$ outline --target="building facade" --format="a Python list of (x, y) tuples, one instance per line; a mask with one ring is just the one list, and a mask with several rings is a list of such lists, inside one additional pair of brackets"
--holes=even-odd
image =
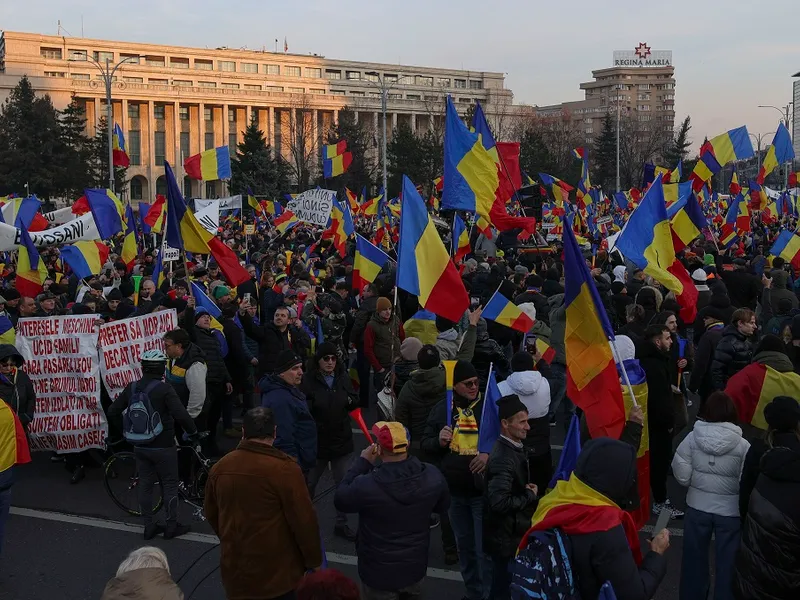
[(336, 60), (318, 56), (223, 48), (203, 49), (12, 32), (5, 31), (0, 38), (0, 101), (4, 100), (23, 75), (28, 76), (38, 94), (49, 94), (56, 108), (63, 109), (74, 98), (84, 106), (89, 134), (94, 135), (99, 118), (107, 114), (105, 86), (99, 65), (112, 67), (124, 60), (114, 74), (112, 89), (113, 120), (124, 130), (130, 159), (128, 195), (133, 200), (151, 200), (156, 193), (165, 193), (164, 160), (173, 165), (188, 197), (216, 197), (227, 194), (224, 182), (197, 182), (183, 176), (182, 159), (202, 151), (227, 144), (234, 150), (250, 120), (255, 118), (273, 149), (291, 162), (301, 143), (303, 153), (317, 152), (327, 130), (337, 122), (339, 111), (346, 105), (378, 132), (381, 109), (382, 84), (387, 90), (387, 126), (390, 131), (405, 122), (416, 132), (443, 126), (444, 98), (450, 93), (459, 107), (480, 101), (489, 118), (498, 112), (506, 113), (514, 95), (505, 87), (504, 74), (497, 73)]
[(623, 117), (628, 117), (636, 121), (638, 132), (672, 132), (675, 125), (675, 91), (676, 83), (671, 53), (667, 51), (652, 51), (643, 43), (632, 51), (614, 51), (613, 66), (592, 71), (593, 81), (581, 83), (580, 88), (584, 93), (584, 99), (555, 105), (535, 107), (536, 115), (542, 117), (569, 116), (584, 135), (586, 143), (590, 144), (602, 130), (602, 121), (609, 111), (615, 117), (618, 110)]

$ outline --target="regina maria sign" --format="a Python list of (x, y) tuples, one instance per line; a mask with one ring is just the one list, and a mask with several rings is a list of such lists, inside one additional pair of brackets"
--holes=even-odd
[(667, 67), (672, 66), (672, 51), (653, 50), (644, 42), (640, 42), (638, 46), (632, 50), (622, 50), (613, 52), (613, 66), (618, 67)]

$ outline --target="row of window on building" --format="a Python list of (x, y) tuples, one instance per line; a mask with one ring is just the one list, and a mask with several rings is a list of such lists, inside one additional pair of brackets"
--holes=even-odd
[[(381, 82), (381, 76), (376, 72), (318, 67), (271, 64), (263, 64), (239, 61), (237, 66), (237, 61), (204, 59), (181, 57), (168, 57), (151, 55), (141, 56), (134, 54), (119, 53), (119, 60), (131, 64), (143, 64), (147, 66), (164, 68), (189, 69), (193, 66), (197, 70), (213, 71), (216, 63), (216, 70), (222, 72), (235, 72), (266, 75), (318, 79)], [(382, 79), (387, 85), (392, 84), (479, 90), (483, 89), (483, 80), (384, 73)], [(115, 62), (115, 52), (93, 51), (91, 55), (92, 59), (102, 64)], [(40, 47), (40, 55), (46, 59), (63, 59), (62, 49), (53, 47)], [(89, 60), (89, 55), (86, 49), (69, 49), (67, 55), (70, 60)]]
[[(131, 200), (147, 200), (152, 202), (152, 198), (145, 198), (145, 189), (146, 179), (142, 176), (138, 175), (133, 177), (128, 183), (130, 196)], [(214, 198), (219, 197), (220, 187), (220, 182), (216, 181), (205, 182), (206, 191), (205, 198)], [(167, 185), (165, 176), (161, 175), (156, 179), (155, 190), (155, 194), (160, 195), (167, 195)], [(184, 177), (184, 187), (183, 192), (186, 197), (192, 197), (193, 192), (197, 191), (197, 187), (198, 183), (193, 183), (189, 177)]]

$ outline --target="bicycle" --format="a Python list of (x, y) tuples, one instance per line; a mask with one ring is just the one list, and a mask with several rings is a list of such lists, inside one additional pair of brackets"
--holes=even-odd
[[(104, 486), (112, 501), (121, 509), (133, 516), (141, 516), (138, 501), (139, 476), (134, 452), (130, 451), (113, 452), (104, 465)], [(205, 518), (203, 513), (204, 493), (210, 470), (216, 462), (216, 459), (205, 458), (198, 443), (191, 445), (178, 445), (178, 455), (179, 466), (182, 461), (181, 453), (191, 453), (189, 460), (190, 468), (187, 480), (178, 482), (178, 499), (193, 508), (193, 519), (204, 522)], [(163, 507), (162, 483), (158, 476), (154, 484), (153, 515)], [(109, 442), (109, 449), (125, 441)], [(208, 432), (201, 432), (197, 439), (202, 439), (208, 436)]]

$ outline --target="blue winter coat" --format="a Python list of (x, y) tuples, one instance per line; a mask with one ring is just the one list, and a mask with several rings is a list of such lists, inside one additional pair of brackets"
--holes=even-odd
[(384, 591), (398, 591), (421, 580), (426, 574), (430, 541), (429, 520), (431, 512), (444, 513), (450, 506), (450, 496), (445, 478), (436, 467), (412, 456), (401, 462), (381, 464), (375, 468), (364, 458), (358, 456), (338, 487), (334, 499), (335, 509), (348, 513), (359, 513), (357, 548), (359, 577), (369, 587)]
[(297, 459), (301, 469), (305, 472), (309, 471), (316, 463), (317, 451), (317, 436), (316, 425), (308, 407), (305, 396), (298, 388), (290, 386), (277, 376), (267, 375), (260, 380), (259, 385), (261, 392), (261, 406), (273, 410), (277, 432), (274, 447)]

